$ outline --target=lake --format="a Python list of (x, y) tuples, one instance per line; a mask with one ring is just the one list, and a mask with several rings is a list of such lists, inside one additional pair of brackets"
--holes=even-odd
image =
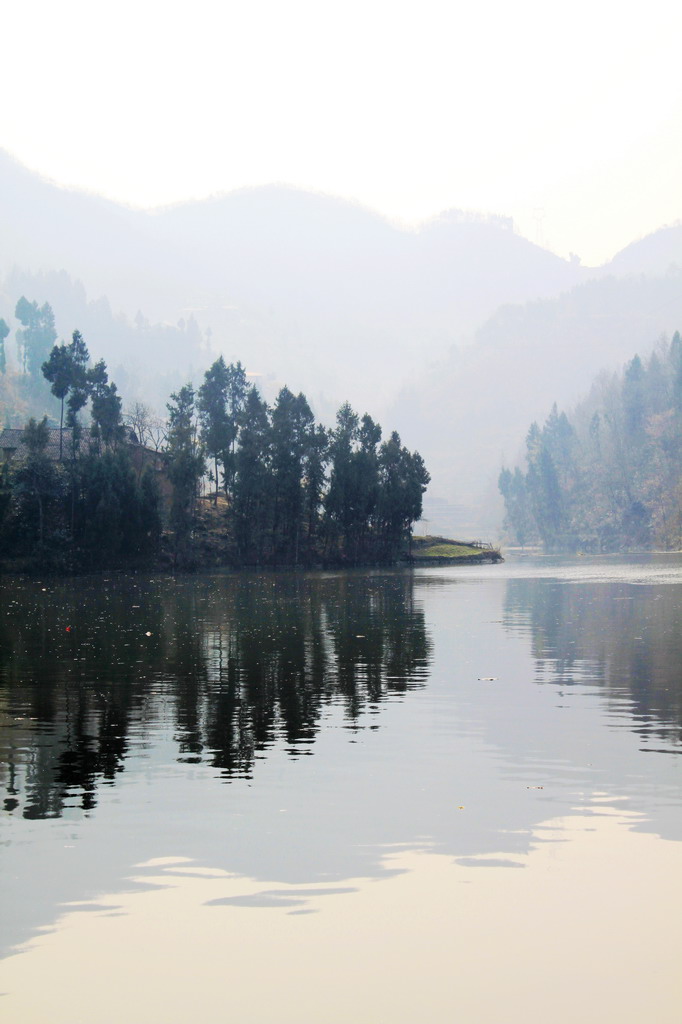
[(565, 559), (518, 558), (496, 566), (326, 573), (99, 576), (65, 580), (0, 577), (0, 747), (1, 829), (0, 1009), (7, 1021), (97, 1024), (237, 1021), (241, 1024), (355, 1024), (640, 1021), (677, 1022), (682, 991), (678, 961), (682, 935), (682, 556)]

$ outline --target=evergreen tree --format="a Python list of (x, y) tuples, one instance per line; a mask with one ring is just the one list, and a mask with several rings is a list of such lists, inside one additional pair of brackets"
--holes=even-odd
[(229, 446), (225, 463), (225, 486), (228, 499), (233, 496), (235, 472), (236, 472), (235, 459), (239, 430), (241, 425), (244, 412), (248, 388), (246, 374), (240, 361), (235, 364), (230, 364), (227, 368), (227, 409), (229, 425)]
[(92, 452), (83, 459), (79, 467), (79, 498), (75, 534), (88, 566), (109, 565), (154, 553), (158, 545), (160, 533), (159, 492), (151, 474), (144, 472), (139, 485), (126, 448), (119, 447), (105, 450), (102, 454)]
[(72, 458), (76, 456), (81, 433), (79, 418), (80, 411), (87, 403), (90, 392), (90, 383), (88, 375), (89, 354), (87, 346), (79, 330), (74, 330), (71, 341), (68, 347), (71, 364), (71, 380), (67, 402), (67, 414), (66, 421), (71, 430), (72, 442)]
[(155, 475), (151, 470), (147, 469), (142, 474), (139, 486), (139, 520), (140, 528), (137, 537), (139, 549), (143, 554), (154, 554), (158, 549), (162, 531), (161, 504), (161, 495)]
[(222, 464), (225, 483), (227, 483), (226, 465), (229, 459), (230, 446), (233, 439), (231, 422), (228, 412), (228, 392), (230, 380), (228, 369), (221, 355), (206, 372), (204, 382), (197, 392), (197, 407), (199, 412), (201, 427), (201, 439), (206, 453), (214, 462), (215, 495), (214, 502), (217, 506), (220, 481), (218, 466)]
[(505, 525), (519, 545), (523, 548), (535, 535), (534, 525), (530, 508), (525, 476), (517, 466), (513, 473), (506, 468), (501, 471), (498, 482), (499, 489), (505, 500)]
[(354, 519), (354, 501), (355, 495), (353, 465), (353, 453), (358, 434), (359, 424), (358, 416), (346, 401), (339, 410), (336, 419), (336, 428), (332, 433), (330, 442), (331, 470), (329, 487), (326, 497), (325, 504), (327, 535), (327, 548), (331, 539), (337, 542), (342, 539), (347, 550)]
[(405, 542), (411, 542), (411, 525), (421, 517), (423, 496), (430, 478), (421, 456), (417, 453), (412, 454), (403, 446), (397, 432), (393, 432), (388, 440), (381, 447), (379, 455), (379, 475), (380, 487), (377, 505), (378, 529), (384, 558), (394, 560), (400, 554)]
[(24, 429), (23, 440), (28, 453), (14, 473), (14, 484), (13, 491), (19, 503), (19, 517), (25, 538), (29, 541), (36, 541), (40, 552), (44, 550), (49, 511), (55, 506), (60, 493), (60, 482), (55, 465), (45, 453), (50, 435), (46, 416), (39, 423), (32, 417)]
[(380, 487), (379, 480), (379, 469), (378, 446), (381, 442), (382, 430), (368, 414), (364, 414), (359, 425), (358, 436), (358, 447), (352, 456), (352, 484), (354, 521), (352, 527), (353, 534), (354, 560), (368, 557), (369, 553), (367, 549), (370, 539), (370, 532), (374, 523)]
[(627, 366), (625, 371), (622, 392), (625, 420), (626, 436), (631, 439), (640, 435), (644, 427), (645, 417), (645, 393), (644, 380), (645, 372), (640, 358), (636, 355)]
[(99, 360), (87, 375), (87, 384), (91, 402), (91, 410), (92, 420), (91, 435), (99, 452), (103, 443), (106, 448), (111, 448), (124, 439), (124, 431), (121, 408), (122, 401), (113, 382), (109, 382), (107, 369), (103, 360)]
[(314, 417), (303, 394), (296, 396), (285, 386), (279, 394), (271, 415), (272, 437), (272, 465), (274, 492), (273, 527), (273, 540), (276, 556), (298, 563), (299, 558), (304, 504), (303, 484), (304, 464), (308, 438), (314, 429)]
[(272, 483), (271, 462), (272, 434), (267, 408), (254, 385), (247, 392), (241, 432), (235, 458), (235, 474), (234, 497), (232, 511), (237, 548), (242, 559), (249, 563), (262, 562), (266, 556), (272, 516)]
[(168, 472), (173, 488), (170, 517), (175, 539), (175, 560), (188, 558), (193, 526), (199, 482), (205, 470), (204, 458), (197, 437), (197, 425), (195, 413), (195, 392), (190, 383), (171, 395), (171, 401), (167, 406), (169, 416), (167, 454), (168, 458)]
[(20, 360), (23, 372), (34, 378), (38, 378), (42, 366), (48, 356), (57, 338), (53, 311), (47, 302), (40, 308), (36, 301), (30, 302), (23, 295), (16, 304), (15, 315), (22, 325), (16, 334)]
[(520, 540), (523, 530), (523, 488), (535, 530), (547, 547), (612, 550), (624, 547), (675, 546), (682, 545), (682, 341), (677, 332), (669, 345), (663, 342), (646, 362), (636, 355), (618, 377), (602, 379), (586, 401), (579, 405), (571, 422), (554, 407), (542, 431), (533, 423), (527, 437), (527, 473), (502, 471), (499, 484), (505, 499), (507, 521)]
[(304, 491), (304, 513), (307, 525), (307, 546), (310, 553), (314, 552), (323, 500), (325, 478), (325, 469), (328, 459), (330, 437), (326, 428), (319, 424), (313, 426), (307, 433), (305, 438), (304, 457), (303, 467), (304, 471), (303, 483)]
[(47, 381), (51, 383), (52, 394), (60, 401), (60, 448), (59, 459), (62, 460), (64, 411), (64, 400), (72, 385), (73, 365), (69, 347), (63, 344), (54, 346), (47, 361), (43, 363), (42, 372)]

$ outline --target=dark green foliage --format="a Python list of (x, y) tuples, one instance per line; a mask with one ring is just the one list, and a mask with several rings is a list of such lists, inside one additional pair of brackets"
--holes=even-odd
[(381, 436), (381, 428), (366, 413), (361, 421), (346, 402), (337, 415), (337, 427), (331, 436), (330, 450), (332, 466), (330, 483), (326, 501), (326, 524), (328, 541), (350, 561), (393, 560), (408, 548), (412, 524), (421, 517), (423, 493), (430, 478), (418, 453), (411, 454), (402, 444), (396, 432), (377, 451)]
[(271, 431), (267, 406), (262, 400), (256, 388), (252, 386), (247, 393), (244, 414), (244, 420), (235, 457), (235, 481), (232, 511), (236, 543), (241, 558), (248, 563), (256, 563), (264, 561), (268, 552), (272, 503), (271, 442)]
[(116, 384), (109, 382), (106, 364), (101, 360), (87, 373), (87, 383), (91, 404), (91, 414), (92, 420), (91, 435), (97, 451), (101, 451), (102, 445), (108, 449), (113, 447), (123, 439), (125, 433), (122, 421), (121, 400), (117, 393)]
[(125, 563), (142, 556), (153, 554), (157, 548), (160, 534), (159, 501), (158, 490), (149, 474), (144, 474), (139, 484), (127, 453), (122, 449), (104, 451), (103, 455), (91, 454), (81, 459), (78, 475), (78, 499), (75, 524), (75, 541), (82, 550), (86, 564), (93, 567)]
[(305, 501), (303, 483), (306, 455), (314, 429), (314, 417), (303, 394), (296, 396), (285, 386), (279, 394), (271, 416), (273, 495), (274, 499), (273, 516), (273, 541), (275, 560), (298, 564), (303, 532), (305, 527), (304, 516)]
[(670, 344), (662, 343), (646, 362), (636, 355), (617, 379), (600, 381), (588, 399), (578, 407), (571, 422), (554, 408), (542, 429), (533, 423), (527, 437), (527, 472), (503, 470), (498, 483), (505, 500), (507, 530), (519, 544), (541, 540), (547, 549), (609, 551), (623, 548), (682, 547), (682, 341), (676, 332)]
[(205, 470), (204, 458), (199, 444), (195, 405), (195, 394), (191, 384), (187, 384), (171, 396), (171, 401), (168, 405), (169, 421), (167, 445), (169, 477), (173, 485), (173, 495), (170, 513), (170, 520), (174, 535), (175, 561), (191, 561), (191, 539), (199, 482)]
[(398, 434), (393, 432), (388, 441), (381, 446), (379, 457), (379, 492), (377, 504), (377, 530), (384, 558), (394, 559), (411, 536), (411, 525), (421, 517), (423, 495), (430, 479), (420, 455), (411, 453), (402, 445)]
[(233, 494), (235, 473), (236, 473), (235, 459), (238, 434), (242, 422), (248, 387), (245, 370), (239, 361), (235, 364), (229, 364), (227, 368), (227, 409), (230, 440), (225, 463), (225, 487), (228, 498)]
[[(236, 456), (236, 481), (232, 511), (237, 548), (244, 561), (296, 564), (324, 560), (348, 563), (394, 560), (408, 551), (412, 523), (421, 517), (422, 497), (429, 478), (420, 456), (403, 448), (397, 434), (378, 451), (382, 429), (366, 414), (361, 420), (346, 402), (337, 413), (337, 426), (331, 433), (316, 423), (305, 397), (283, 387), (270, 414), (254, 388), (248, 393)], [(328, 485), (324, 467), (331, 465)]]
[(48, 537), (51, 542), (59, 527), (59, 500), (64, 490), (64, 479), (46, 453), (49, 434), (46, 416), (39, 422), (31, 418), (24, 431), (25, 457), (14, 467), (11, 475), (13, 514), (9, 524), (9, 538), (16, 553), (43, 553)]
[(307, 542), (308, 548), (311, 553), (315, 551), (321, 509), (323, 504), (326, 466), (328, 461), (329, 443), (329, 433), (322, 425), (318, 424), (307, 433), (304, 455), (304, 475), (303, 479), (304, 501), (304, 514), (306, 522)]
[(43, 363), (42, 372), (47, 381), (51, 383), (52, 394), (60, 401), (60, 450), (59, 457), (61, 462), (63, 451), (64, 400), (72, 385), (73, 371), (73, 365), (69, 347), (63, 344), (54, 346), (47, 361)]
[[(5, 553), (47, 548), (48, 538), (70, 568), (92, 568), (126, 564), (159, 551), (163, 517), (172, 535), (174, 565), (188, 566), (207, 553), (247, 563), (276, 564), (351, 563), (395, 560), (409, 551), (412, 524), (421, 516), (422, 496), (429, 479), (421, 457), (403, 447), (397, 433), (381, 446), (382, 430), (367, 413), (360, 419), (347, 403), (340, 408), (334, 431), (317, 424), (305, 395), (282, 388), (271, 410), (248, 382), (241, 363), (226, 365), (222, 356), (211, 365), (197, 394), (189, 383), (170, 397), (165, 452), (150, 464), (148, 449), (123, 428), (120, 398), (102, 359), (90, 368), (88, 347), (77, 329), (69, 344), (51, 344), (41, 363), (42, 373), (60, 404), (59, 453), (45, 421), (28, 423), (26, 439), (27, 456), (4, 471), (0, 486), (0, 543)], [(26, 375), (33, 373), (36, 352), (54, 339), (52, 311), (22, 298), (16, 308), (24, 328), (19, 334)], [(205, 471), (205, 453), (212, 459), (216, 506), (222, 472), (227, 514), (198, 515), (199, 490)], [(83, 445), (80, 414), (90, 402), (89, 445)], [(140, 405), (129, 422), (147, 423), (148, 412)], [(71, 438), (68, 452), (62, 451), (65, 419)], [(6, 336), (0, 323), (0, 342)]]
[(71, 378), (67, 403), (67, 413), (66, 422), (71, 430), (72, 442), (72, 458), (76, 455), (82, 431), (79, 419), (79, 414), (88, 401), (90, 386), (88, 375), (89, 352), (82, 336), (78, 330), (74, 330), (69, 348), (69, 355), (71, 362)]
[(353, 453), (358, 435), (359, 419), (348, 403), (343, 403), (336, 416), (337, 425), (331, 436), (329, 451), (331, 460), (330, 482), (325, 504), (327, 536), (337, 547), (341, 545), (348, 550), (356, 514), (356, 499), (353, 468)]
[(233, 440), (233, 424), (230, 419), (227, 408), (229, 380), (227, 367), (221, 355), (205, 374), (205, 379), (197, 394), (197, 404), (201, 426), (201, 439), (206, 453), (214, 462), (215, 499), (216, 503), (220, 484), (219, 465), (223, 466), (223, 476), (226, 481), (226, 465), (229, 459), (230, 448)]
[(158, 549), (162, 532), (161, 495), (157, 481), (151, 470), (145, 470), (142, 474), (139, 484), (139, 532), (137, 542), (140, 553), (154, 554)]
[(217, 503), (220, 481), (219, 467), (222, 466), (224, 488), (228, 498), (233, 497), (236, 468), (235, 457), (238, 435), (241, 424), (247, 391), (246, 375), (241, 363), (226, 365), (221, 355), (205, 373), (204, 381), (197, 394), (197, 405), (201, 427), (200, 437), (205, 451), (214, 464), (213, 474), (215, 485), (215, 503)]

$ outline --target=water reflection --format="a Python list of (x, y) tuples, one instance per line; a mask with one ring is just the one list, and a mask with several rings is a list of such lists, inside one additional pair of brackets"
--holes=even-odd
[(178, 761), (210, 764), (226, 779), (251, 776), (255, 760), (276, 742), (283, 742), (293, 757), (307, 752), (330, 705), (342, 705), (347, 727), (356, 730), (377, 720), (366, 716), (389, 698), (425, 684), (430, 656), (430, 643), (421, 607), (415, 602), (410, 574), (233, 575), (185, 579), (85, 579), (58, 584), (3, 579), (0, 625), (0, 778), (5, 789), (5, 810), (31, 818), (59, 817), (67, 807), (94, 808), (98, 786), (115, 783), (133, 749), (140, 755), (152, 742), (152, 735), (171, 731)]
[(681, 751), (682, 730), (682, 588), (669, 586), (587, 583), (576, 585), (560, 581), (521, 579), (510, 579), (507, 585), (504, 622), (511, 631), (525, 631), (530, 626), (537, 681), (566, 688), (587, 682), (600, 686), (614, 713), (621, 719), (625, 715), (631, 727), (641, 736), (647, 750), (660, 749)]
[(624, 1024), (675, 1024), (679, 1019), (679, 954), (682, 912), (678, 845), (635, 832), (631, 816), (603, 806), (598, 817), (581, 813), (543, 821), (536, 845), (512, 872), (491, 862), (484, 872), (429, 851), (387, 851), (382, 880), (351, 876), (343, 886), (283, 884), (272, 877), (261, 880), (171, 857), (135, 865), (133, 874), (140, 887), (125, 886), (102, 894), (96, 904), (65, 907), (56, 928), (35, 937), (23, 950), (0, 963), (0, 982), (6, 1019), (21, 1024), (38, 1021), (69, 1024), (74, 1020), (105, 1024), (133, 1019), (176, 1024), (192, 1019), (217, 1022), (229, 1017), (254, 1024), (288, 1024), (441, 1021), (574, 1024), (578, 1020), (614, 1020)]
[[(0, 739), (8, 812), (0, 817), (4, 830), (1, 946), (11, 947), (57, 919), (65, 906), (157, 884), (131, 873), (131, 866), (157, 857), (185, 858), (195, 872), (210, 870), (246, 880), (243, 885), (210, 894), (212, 916), (285, 914), (298, 922), (308, 885), (344, 905), (355, 879), (389, 879), (393, 853), (421, 850), (452, 860), (472, 877), (526, 874), (511, 869), (548, 845), (563, 845), (560, 833), (543, 831), (543, 821), (574, 816), (576, 807), (598, 827), (602, 802), (624, 809), (630, 828), (680, 840), (679, 757), (643, 756), (635, 729), (679, 730), (679, 701), (666, 691), (679, 684), (679, 586), (628, 586), (622, 579), (573, 581), (513, 576), (508, 566), (482, 573), (438, 571), (154, 579), (86, 579), (66, 584), (0, 580)], [(619, 648), (645, 637), (647, 661), (639, 662)], [(364, 925), (349, 908), (348, 934), (361, 934)], [(120, 941), (128, 949), (138, 930), (131, 923)], [(366, 964), (373, 945), (364, 941), (358, 947)], [(404, 918), (410, 924), (415, 907), (407, 901)], [(162, 911), (163, 930), (175, 911)]]

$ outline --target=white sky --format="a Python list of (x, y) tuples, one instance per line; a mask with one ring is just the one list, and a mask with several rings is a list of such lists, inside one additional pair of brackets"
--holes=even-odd
[(679, 56), (682, 12), (671, 0), (632, 4), (624, 0), (573, 0), (562, 5), (528, 0), (501, 3), (382, 0), (195, 2), (24, 0), (3, 7), (0, 65), (0, 144), (26, 164), (55, 180), (140, 206), (152, 206), (258, 184), (285, 182), (352, 198), (396, 219), (414, 222), (450, 207), (511, 215), (522, 233), (566, 256), (572, 250), (587, 263), (601, 263), (635, 238), (682, 217), (682, 75)]

